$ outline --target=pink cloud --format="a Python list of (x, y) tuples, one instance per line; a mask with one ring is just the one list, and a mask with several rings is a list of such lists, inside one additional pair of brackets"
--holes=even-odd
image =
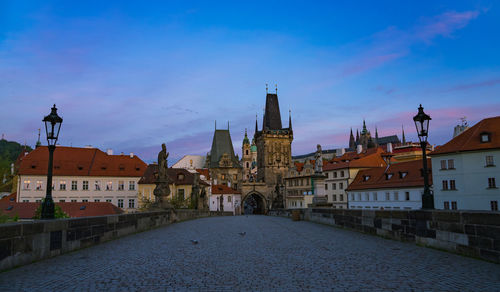
[(475, 83), (464, 84), (455, 86), (446, 91), (448, 92), (455, 91), (469, 90), (470, 89), (485, 87), (489, 87), (493, 86), (498, 85), (500, 84), (500, 79), (491, 79), (493, 80), (489, 80)]
[(480, 11), (466, 11), (462, 12), (450, 11), (434, 17), (432, 19), (425, 21), (426, 23), (422, 25), (415, 28), (414, 34), (417, 39), (428, 43), (434, 38), (438, 36), (451, 37), (453, 32), (464, 27), (472, 20), (478, 17)]

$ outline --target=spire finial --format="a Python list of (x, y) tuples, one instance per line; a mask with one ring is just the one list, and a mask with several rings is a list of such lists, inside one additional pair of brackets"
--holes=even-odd
[(277, 84), (275, 84), (275, 89), (276, 95), (278, 90), (277, 88)]
[(256, 112), (255, 130), (254, 135), (258, 132), (258, 115)]
[(228, 128), (229, 131), (229, 121), (227, 122)]
[(216, 121), (215, 119), (215, 130), (217, 130)]
[(266, 83), (266, 95), (268, 92), (268, 83)]

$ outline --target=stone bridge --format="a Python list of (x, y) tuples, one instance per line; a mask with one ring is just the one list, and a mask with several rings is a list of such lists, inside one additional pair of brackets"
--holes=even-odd
[[(200, 290), (207, 291), (232, 291), (236, 290), (269, 291), (277, 290), (290, 291), (306, 290), (371, 291), (375, 290), (416, 291), (500, 291), (500, 265), (472, 258), (406, 243), (320, 224), (279, 217), (251, 215), (243, 216), (210, 217), (182, 222), (139, 233), (6, 271), (0, 273), (0, 291), (130, 291)], [(199, 244), (193, 244), (190, 240), (197, 240)]]

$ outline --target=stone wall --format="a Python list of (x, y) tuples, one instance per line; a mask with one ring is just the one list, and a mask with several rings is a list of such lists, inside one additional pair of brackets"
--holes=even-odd
[(26, 222), (17, 222), (0, 225), (0, 271), (33, 262), (38, 260), (55, 256), (75, 250), (91, 246), (127, 235), (152, 229), (175, 222), (211, 216), (232, 215), (232, 212), (215, 212), (191, 210), (166, 211), (145, 212), (97, 217), (92, 217), (46, 220), (37, 220)]
[[(476, 257), (495, 262), (500, 264), (500, 213), (483, 211), (451, 211), (437, 210), (427, 211), (419, 210), (397, 211), (352, 210), (348, 209), (313, 208), (300, 209), (302, 220), (316, 222), (350, 229), (366, 233), (403, 241), (414, 242), (422, 245), (441, 249), (469, 256)], [(270, 215), (291, 217), (291, 210), (270, 211)]]

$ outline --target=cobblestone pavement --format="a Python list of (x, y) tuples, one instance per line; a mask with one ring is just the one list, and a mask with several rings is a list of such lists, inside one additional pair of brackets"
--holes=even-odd
[[(500, 291), (500, 265), (400, 242), (308, 222), (295, 222), (285, 218), (262, 216), (239, 216), (235, 217), (213, 217), (178, 223), (162, 228), (134, 235), (8, 271), (0, 274), (0, 291), (151, 291), (175, 290), (232, 291), (238, 290), (267, 291), (281, 290), (286, 291), (306, 290), (371, 291)], [(191, 239), (199, 240), (199, 244), (191, 244)], [(246, 232), (244, 236), (237, 233)]]

